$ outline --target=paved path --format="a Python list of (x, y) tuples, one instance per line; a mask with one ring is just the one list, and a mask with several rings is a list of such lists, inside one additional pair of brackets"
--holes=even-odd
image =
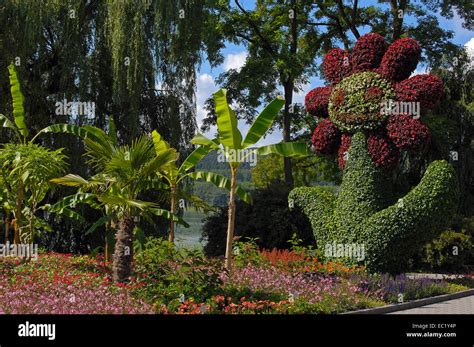
[(389, 313), (390, 314), (474, 314), (474, 294), (466, 297), (446, 301), (428, 305), (410, 309)]

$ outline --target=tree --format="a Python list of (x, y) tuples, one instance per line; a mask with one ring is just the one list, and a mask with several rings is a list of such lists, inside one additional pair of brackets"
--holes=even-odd
[[(170, 195), (170, 212), (174, 215), (177, 211), (177, 206), (178, 198), (180, 194), (192, 201), (201, 205), (205, 202), (195, 196), (188, 194), (183, 190), (178, 188), (180, 184), (185, 178), (201, 179), (211, 183), (220, 188), (224, 188), (230, 190), (231, 185), (227, 178), (221, 175), (211, 172), (195, 171), (191, 171), (199, 162), (203, 157), (207, 155), (211, 149), (210, 147), (198, 147), (184, 160), (182, 164), (178, 167), (174, 161), (169, 163), (158, 170), (159, 176), (165, 180), (169, 185)], [(156, 152), (158, 154), (165, 150), (169, 149), (170, 145), (164, 140), (158, 132), (153, 131), (152, 136)], [(247, 202), (251, 201), (250, 196), (242, 189), (237, 187), (236, 191), (240, 198)], [(169, 241), (174, 243), (174, 233), (175, 221), (171, 219), (170, 222)]]
[(210, 150), (215, 150), (222, 153), (230, 168), (230, 189), (228, 209), (228, 219), (225, 262), (226, 268), (230, 270), (232, 263), (232, 246), (234, 234), (236, 206), (235, 198), (237, 187), (236, 176), (240, 165), (251, 155), (266, 155), (272, 153), (286, 157), (309, 156), (309, 151), (306, 144), (302, 143), (280, 142), (282, 143), (253, 148), (252, 146), (262, 138), (271, 126), (275, 119), (279, 111), (285, 102), (280, 96), (267, 105), (254, 122), (243, 140), (237, 125), (237, 119), (235, 113), (229, 106), (227, 100), (227, 90), (221, 89), (213, 94), (217, 117), (218, 137), (211, 140), (200, 134), (199, 134), (191, 141)]
[[(25, 93), (28, 97), (25, 102), (26, 118), (30, 131), (34, 133), (51, 124), (62, 123), (81, 125), (92, 125), (106, 130), (108, 115), (114, 114), (117, 122), (118, 141), (124, 145), (144, 132), (149, 133), (155, 129), (168, 139), (171, 145), (183, 154), (191, 151), (190, 141), (196, 130), (196, 106), (195, 101), (196, 69), (205, 57), (214, 65), (222, 60), (219, 50), (223, 42), (216, 34), (216, 0), (194, 0), (175, 2), (165, 0), (137, 1), (133, 0), (115, 1), (85, 1), (81, 0), (37, 2), (7, 0), (0, 3), (0, 21), (10, 23), (0, 31), (0, 72), (14, 61), (22, 80)], [(75, 172), (83, 176), (88, 175), (88, 168), (82, 155), (83, 146), (80, 139), (61, 134), (40, 138), (42, 144), (50, 148), (64, 148), (64, 152), (75, 165)], [(54, 227), (55, 239), (60, 239), (64, 245), (80, 242), (80, 248), (95, 247), (95, 241), (87, 245), (76, 239), (71, 240), (65, 230), (82, 230), (84, 225), (72, 225), (62, 219), (50, 221)], [(94, 114), (56, 114), (56, 102), (69, 102), (92, 102), (96, 105)], [(0, 86), (0, 110), (10, 109), (9, 95), (6, 91), (6, 82)], [(46, 197), (50, 203), (69, 194), (68, 189), (59, 186), (52, 196)], [(87, 208), (83, 212), (87, 220), (95, 220), (97, 212)], [(1, 132), (0, 143), (11, 139), (10, 133)]]
[(159, 170), (177, 159), (177, 151), (171, 148), (156, 152), (152, 140), (147, 136), (142, 136), (135, 140), (129, 145), (117, 145), (115, 137), (109, 135), (99, 128), (87, 126), (81, 127), (63, 124), (57, 124), (44, 129), (43, 132), (65, 132), (75, 134), (81, 137), (85, 141), (87, 161), (97, 173), (88, 180), (78, 175), (70, 174), (60, 178), (52, 179), (53, 183), (74, 187), (78, 187), (82, 197), (88, 201), (93, 199), (102, 206), (109, 206), (109, 209), (118, 220), (113, 267), (113, 281), (121, 282), (125, 281), (131, 273), (131, 267), (133, 256), (133, 232), (135, 224), (134, 218), (140, 214), (149, 220), (152, 215), (163, 216), (169, 218), (179, 219), (165, 210), (160, 209), (156, 203), (139, 200), (140, 193), (160, 186), (156, 174)]

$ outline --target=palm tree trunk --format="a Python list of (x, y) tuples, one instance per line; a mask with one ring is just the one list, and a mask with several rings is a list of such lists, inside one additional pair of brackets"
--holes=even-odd
[[(170, 210), (172, 214), (176, 213), (177, 193), (177, 189), (176, 185), (172, 185), (171, 188), (171, 203)], [(170, 229), (169, 234), (168, 241), (174, 243), (175, 233), (175, 224), (172, 218), (170, 221)]]
[(113, 257), (113, 278), (114, 282), (125, 282), (130, 275), (132, 269), (133, 251), (133, 229), (134, 225), (133, 220), (130, 216), (126, 215), (119, 222), (119, 227), (116, 236), (115, 251)]
[(236, 211), (235, 194), (236, 184), (237, 168), (231, 166), (231, 183), (229, 200), (228, 213), (228, 220), (227, 239), (226, 243), (225, 264), (225, 268), (230, 271), (232, 266), (232, 245), (234, 236), (235, 218)]
[(113, 252), (113, 234), (115, 230), (116, 225), (114, 221), (110, 220), (106, 225), (105, 240), (105, 249), (104, 260), (108, 262), (110, 262), (112, 258), (111, 253), (112, 250)]

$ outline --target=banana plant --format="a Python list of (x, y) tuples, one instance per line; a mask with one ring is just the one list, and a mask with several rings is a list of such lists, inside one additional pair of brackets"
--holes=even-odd
[[(278, 97), (265, 107), (252, 124), (244, 139), (237, 125), (237, 119), (234, 110), (228, 105), (227, 98), (227, 93), (225, 89), (220, 89), (213, 95), (217, 117), (218, 136), (212, 140), (199, 133), (193, 138), (192, 143), (198, 145), (207, 151), (215, 150), (224, 156), (230, 167), (230, 178), (228, 213), (228, 221), (225, 260), (225, 267), (231, 271), (232, 259), (232, 246), (234, 234), (236, 209), (235, 198), (236, 200), (237, 186), (236, 177), (240, 165), (248, 159), (250, 155), (267, 155), (272, 153), (286, 157), (301, 157), (311, 155), (306, 143), (284, 142), (258, 147), (254, 145), (265, 135), (272, 125), (285, 101), (282, 97)], [(210, 173), (198, 173), (198, 175), (204, 176)]]
[[(47, 205), (39, 205), (53, 186), (48, 182), (52, 178), (62, 174), (66, 167), (65, 156), (60, 152), (63, 150), (52, 151), (34, 143), (29, 139), (29, 133), (25, 119), (24, 98), (15, 65), (10, 64), (8, 68), (9, 72), (10, 89), (12, 98), (12, 109), (13, 121), (4, 115), (0, 113), (0, 128), (8, 129), (14, 133), (14, 141), (4, 145), (0, 151), (1, 160), (0, 169), (2, 173), (3, 204), (7, 236), (9, 227), (12, 224), (14, 231), (14, 242), (19, 243), (20, 239), (29, 240), (33, 237), (33, 232), (38, 226), (42, 229), (48, 228), (47, 223), (35, 215), (36, 211), (40, 209), (45, 209)], [(66, 208), (61, 212), (65, 215), (77, 217), (72, 210)], [(13, 215), (12, 221), (9, 216)]]
[[(185, 191), (179, 189), (179, 185), (184, 179), (189, 178), (209, 182), (220, 188), (230, 190), (231, 185), (229, 180), (223, 176), (215, 173), (198, 171), (190, 171), (212, 150), (208, 147), (200, 146), (193, 151), (183, 162), (178, 168), (177, 163), (174, 161), (162, 167), (159, 171), (159, 175), (168, 183), (170, 192), (170, 210), (172, 214), (176, 214), (179, 192), (183, 195), (187, 195), (188, 199), (195, 201), (196, 197), (186, 194)], [(152, 137), (156, 153), (159, 153), (170, 148), (169, 142), (168, 144), (156, 130), (152, 132)], [(249, 203), (251, 202), (251, 196), (240, 187), (236, 187), (236, 193), (241, 199)], [(175, 230), (175, 222), (170, 219), (170, 230), (168, 238), (170, 242), (174, 242)]]

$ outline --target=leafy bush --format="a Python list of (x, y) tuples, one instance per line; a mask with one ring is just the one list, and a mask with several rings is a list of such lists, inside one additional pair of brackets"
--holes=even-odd
[[(302, 239), (304, 244), (309, 244), (314, 243), (311, 227), (305, 216), (297, 210), (290, 211), (288, 204), (288, 200), (289, 188), (280, 183), (273, 183), (268, 188), (255, 190), (252, 194), (253, 204), (249, 205), (242, 202), (237, 202), (237, 209), (239, 212), (236, 216), (235, 237), (248, 238), (255, 238), (258, 246), (265, 249), (280, 248), (284, 249), (292, 246), (287, 242), (295, 232)], [(226, 237), (227, 215), (227, 208), (221, 208), (218, 213), (210, 216), (205, 219), (205, 223), (203, 227), (203, 238), (207, 239), (207, 243), (204, 249), (207, 256), (219, 256), (224, 254)]]
[(151, 238), (147, 242), (143, 251), (139, 253), (136, 257), (135, 271), (137, 276), (137, 280), (143, 284), (133, 292), (138, 297), (160, 304), (167, 303), (172, 306), (177, 307), (182, 299), (204, 300), (209, 296), (215, 294), (221, 283), (220, 275), (223, 271), (221, 264), (218, 260), (208, 259), (200, 251), (194, 250), (176, 249), (173, 243), (160, 239)]

